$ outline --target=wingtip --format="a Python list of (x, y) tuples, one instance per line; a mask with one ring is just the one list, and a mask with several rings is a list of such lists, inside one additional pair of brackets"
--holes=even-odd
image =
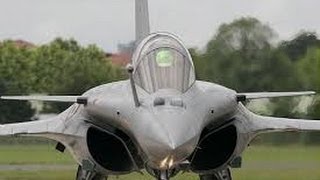
[(312, 91), (310, 91), (310, 95), (316, 95), (317, 93), (318, 92)]

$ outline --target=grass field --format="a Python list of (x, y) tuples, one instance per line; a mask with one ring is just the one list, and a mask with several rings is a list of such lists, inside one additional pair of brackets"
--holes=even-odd
[[(243, 168), (233, 170), (234, 180), (301, 180), (320, 180), (320, 147), (310, 146), (306, 147), (300, 146), (285, 146), (281, 147), (263, 146), (252, 146), (245, 153), (243, 161)], [(71, 157), (67, 154), (62, 154), (54, 150), (54, 145), (15, 145), (11, 146), (5, 145), (0, 145), (0, 180), (42, 180), (46, 179), (51, 180), (67, 180), (74, 179), (74, 175), (76, 170), (76, 166)], [(121, 180), (151, 180), (152, 178), (147, 175), (143, 176), (136, 173), (119, 177), (111, 177), (112, 180), (118, 179)], [(196, 180), (197, 176), (187, 173), (176, 177), (175, 180)], [(48, 166), (52, 166), (61, 168), (45, 169), (41, 170), (36, 167)], [(31, 167), (28, 169), (18, 168), (21, 167)]]

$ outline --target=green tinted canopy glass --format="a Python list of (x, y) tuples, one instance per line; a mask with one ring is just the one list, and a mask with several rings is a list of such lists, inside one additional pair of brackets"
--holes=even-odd
[(167, 50), (159, 50), (161, 51), (157, 52), (156, 57), (156, 61), (158, 66), (161, 67), (168, 67), (172, 66), (174, 58), (174, 57), (171, 51)]

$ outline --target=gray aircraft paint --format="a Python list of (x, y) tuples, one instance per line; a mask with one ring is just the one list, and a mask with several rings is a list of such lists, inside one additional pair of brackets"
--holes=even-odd
[[(144, 11), (147, 7), (147, 1), (145, 0), (137, 4), (137, 34), (137, 38), (144, 38), (137, 47), (133, 57), (134, 78), (139, 102), (139, 106), (135, 105), (132, 89), (129, 80), (111, 83), (96, 87), (86, 92), (81, 96), (3, 96), (2, 99), (23, 100), (35, 100), (65, 102), (75, 102), (72, 106), (57, 116), (50, 119), (23, 123), (0, 125), (0, 136), (16, 135), (42, 137), (54, 140), (61, 143), (69, 150), (76, 161), (81, 166), (92, 165), (92, 172), (103, 175), (126, 174), (135, 171), (141, 172), (144, 167), (153, 175), (159, 179), (167, 179), (170, 177), (162, 176), (162, 172), (168, 172), (172, 175), (179, 171), (190, 171), (200, 174), (220, 174), (230, 167), (234, 160), (240, 157), (253, 138), (262, 133), (289, 131), (320, 131), (320, 121), (287, 119), (260, 116), (248, 111), (241, 102), (250, 99), (288, 96), (311, 95), (315, 92), (269, 93), (238, 93), (231, 89), (213, 83), (194, 80), (194, 69), (191, 57), (187, 49), (177, 37), (168, 33), (156, 33), (146, 36), (149, 32), (148, 13)], [(92, 127), (112, 136), (119, 142), (123, 144), (133, 165), (121, 171), (117, 171), (110, 169), (98, 162), (94, 155), (90, 151), (88, 133)], [(221, 132), (228, 127), (235, 128), (233, 147), (230, 154), (215, 168), (200, 168), (193, 165), (198, 153), (207, 147), (198, 147), (212, 134)], [(164, 57), (171, 53), (174, 62), (157, 60), (159, 49), (165, 49)], [(124, 141), (123, 136), (128, 137), (136, 152), (132, 152), (129, 146)], [(178, 60), (187, 71), (181, 71), (173, 65)], [(141, 69), (148, 70), (152, 77), (141, 77)], [(163, 74), (172, 76), (176, 80), (170, 79), (166, 80)], [(229, 141), (227, 137), (218, 141)], [(126, 135), (120, 135), (118, 131), (122, 132)], [(89, 175), (86, 179), (93, 179)], [(217, 179), (225, 180), (221, 176)], [(176, 83), (182, 83), (178, 87)], [(152, 93), (146, 89), (152, 89)], [(146, 57), (147, 61), (143, 62)]]
[(136, 10), (135, 8), (135, 26), (136, 40), (139, 41), (141, 40), (150, 34), (149, 14), (148, 7), (148, 0), (140, 0), (138, 3), (136, 0), (135, 6)]

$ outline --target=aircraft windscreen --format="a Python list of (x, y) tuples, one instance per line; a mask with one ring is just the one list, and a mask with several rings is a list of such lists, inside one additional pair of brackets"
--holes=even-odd
[(142, 50), (141, 55), (138, 60), (134, 77), (137, 84), (148, 92), (151, 93), (158, 91), (160, 89), (173, 89), (177, 90), (181, 92), (185, 92), (192, 85), (195, 80), (194, 71), (191, 58), (188, 52), (178, 41), (173, 38), (169, 36), (161, 36), (148, 41)]

